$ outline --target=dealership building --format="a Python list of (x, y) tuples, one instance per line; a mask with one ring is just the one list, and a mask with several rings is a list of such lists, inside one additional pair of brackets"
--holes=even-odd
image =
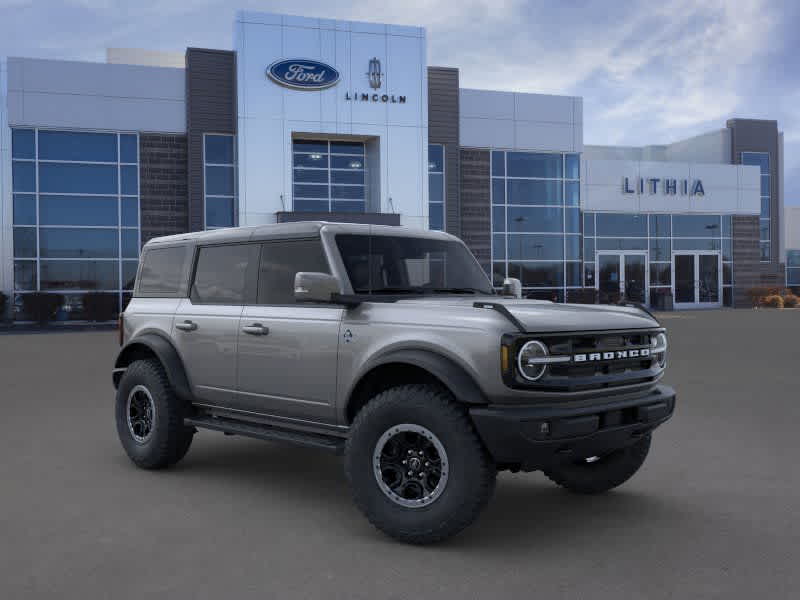
[(783, 224), (783, 138), (776, 121), (731, 118), (723, 128), (670, 144), (628, 147), (583, 144), (583, 98), (460, 88), (458, 68), (428, 66), (425, 28), (240, 12), (235, 19), (233, 51), (190, 48), (179, 54), (134, 50), (109, 50), (105, 64), (8, 57), (0, 62), (0, 284), (21, 319), (24, 294), (37, 291), (57, 292), (66, 298), (59, 318), (81, 319), (81, 297), (88, 292), (113, 292), (123, 304), (132, 287), (141, 245), (152, 237), (202, 229), (304, 220), (350, 221), (447, 230), (463, 239), (498, 286), (506, 276), (520, 278), (526, 295), (560, 301), (627, 298), (659, 308), (750, 306), (746, 291), (757, 286), (783, 287), (794, 265), (800, 267), (800, 252), (786, 246), (790, 234)]

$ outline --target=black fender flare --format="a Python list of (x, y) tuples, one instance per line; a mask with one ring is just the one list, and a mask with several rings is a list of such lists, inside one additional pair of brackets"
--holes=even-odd
[[(379, 356), (373, 361), (368, 362), (358, 379), (358, 383), (372, 371), (379, 366), (395, 363), (409, 364), (423, 369), (438, 379), (455, 397), (457, 401), (467, 404), (478, 405), (484, 405), (489, 402), (480, 387), (471, 375), (461, 366), (451, 359), (434, 351), (421, 349), (399, 349)], [(357, 387), (357, 383), (351, 388), (348, 401)]]
[(117, 387), (124, 371), (141, 349), (146, 349), (153, 353), (163, 366), (170, 384), (178, 397), (191, 402), (193, 397), (184, 365), (182, 359), (173, 345), (166, 337), (149, 331), (132, 339), (120, 350), (115, 361), (113, 375), (114, 386)]

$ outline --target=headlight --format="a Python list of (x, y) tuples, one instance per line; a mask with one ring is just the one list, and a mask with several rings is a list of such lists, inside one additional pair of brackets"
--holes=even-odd
[(656, 359), (660, 367), (663, 368), (666, 366), (667, 338), (666, 334), (663, 332), (651, 337), (651, 353)]
[(547, 360), (548, 352), (547, 348), (542, 342), (534, 340), (526, 343), (520, 350), (517, 359), (517, 363), (520, 374), (528, 381), (535, 381), (541, 378), (544, 374), (547, 368), (548, 361)]

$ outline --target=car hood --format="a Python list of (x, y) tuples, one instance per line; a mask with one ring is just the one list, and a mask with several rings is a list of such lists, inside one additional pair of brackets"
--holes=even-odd
[(441, 308), (443, 320), (456, 315), (448, 312), (448, 308), (471, 308), (474, 303), (479, 302), (493, 303), (503, 305), (529, 332), (550, 332), (635, 329), (658, 327), (659, 323), (650, 315), (641, 309), (628, 306), (568, 304), (554, 303), (547, 301), (505, 298), (496, 296), (471, 296), (459, 297), (422, 298), (403, 300), (399, 302), (426, 305), (428, 309)]

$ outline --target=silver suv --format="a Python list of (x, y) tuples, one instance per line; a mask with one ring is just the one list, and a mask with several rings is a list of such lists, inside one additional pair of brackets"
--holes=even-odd
[(519, 280), (506, 280), (499, 294), (461, 240), (447, 234), (394, 227), (309, 222), (221, 230), (159, 238), (144, 246), (132, 300), (120, 320), (121, 349), (114, 367), (117, 430), (125, 451), (138, 466), (151, 469), (168, 467), (184, 457), (198, 428), (295, 443), (341, 453), (356, 504), (376, 527), (399, 540), (424, 544), (450, 537), (471, 523), (490, 499), (498, 470), (543, 471), (553, 482), (579, 493), (601, 493), (623, 483), (641, 467), (650, 447), (652, 431), (674, 413), (675, 391), (658, 383), (666, 365), (667, 335), (653, 316), (639, 307), (568, 305), (519, 298)]

